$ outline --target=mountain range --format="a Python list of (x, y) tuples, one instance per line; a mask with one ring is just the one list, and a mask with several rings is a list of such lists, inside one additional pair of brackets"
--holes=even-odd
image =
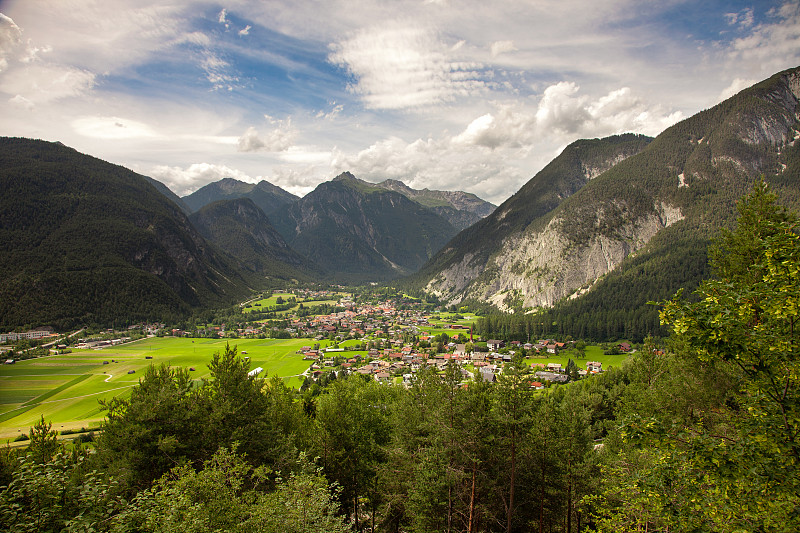
[(281, 188), (274, 185), (265, 180), (252, 184), (240, 181), (233, 178), (224, 178), (218, 181), (210, 183), (180, 199), (193, 213), (203, 207), (216, 201), (241, 198), (248, 198), (267, 215), (279, 208), (298, 200), (298, 197)]
[(346, 172), (299, 198), (265, 181), (253, 185), (226, 177), (181, 199), (159, 182), (55, 143), (15, 138), (0, 138), (0, 238), (8, 250), (0, 258), (0, 327), (49, 324), (59, 327), (82, 323), (110, 324), (113, 320), (183, 316), (192, 308), (225, 305), (263, 287), (294, 280), (351, 283), (382, 281), (434, 295), (448, 305), (486, 307), (527, 314), (535, 311), (561, 332), (589, 338), (635, 338), (658, 329), (656, 310), (646, 302), (668, 297), (681, 287), (691, 288), (708, 275), (706, 249), (711, 238), (735, 220), (735, 202), (763, 177), (789, 208), (800, 208), (800, 68), (787, 70), (673, 126), (654, 138), (632, 134), (575, 141), (498, 208), (469, 193), (412, 189), (400, 181), (366, 182)]
[(443, 216), (400, 193), (356, 178), (351, 173), (343, 173), (331, 181), (323, 183), (297, 202), (285, 206), (274, 214), (274, 224), (292, 248), (309, 258), (330, 273), (331, 279), (340, 282), (382, 281), (413, 273), (458, 232)]

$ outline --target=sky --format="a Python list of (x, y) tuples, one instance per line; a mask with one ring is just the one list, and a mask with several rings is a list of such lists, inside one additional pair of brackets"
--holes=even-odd
[(371, 183), (395, 178), (416, 189), (465, 190), (499, 205), (574, 140), (631, 132), (652, 135), (784, 69), (800, 66), (800, 1), (639, 0), (280, 0), (276, 1), (0, 0), (0, 135), (59, 141), (77, 150), (158, 179), (181, 197), (225, 176), (254, 183), (263, 179), (301, 196), (346, 170)]

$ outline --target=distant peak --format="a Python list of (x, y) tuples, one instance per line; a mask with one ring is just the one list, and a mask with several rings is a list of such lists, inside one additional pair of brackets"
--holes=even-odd
[(384, 187), (389, 188), (393, 188), (397, 189), (397, 188), (410, 191), (414, 190), (402, 181), (393, 179), (387, 179), (382, 182), (378, 183), (378, 185)]
[(342, 181), (353, 180), (357, 180), (357, 179), (353, 174), (348, 171), (345, 171), (334, 178), (333, 181)]

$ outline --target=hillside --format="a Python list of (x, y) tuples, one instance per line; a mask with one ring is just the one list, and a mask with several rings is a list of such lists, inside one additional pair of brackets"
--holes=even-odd
[(119, 317), (137, 319), (166, 319), (184, 314), (193, 306), (215, 306), (230, 303), (248, 294), (247, 284), (231, 261), (223, 256), (194, 229), (178, 206), (169, 200), (144, 177), (126, 169), (77, 152), (60, 144), (20, 138), (1, 138), (0, 143), (0, 182), (3, 192), (0, 202), (0, 238), (6, 251), (0, 255), (0, 328), (11, 328), (27, 325), (50, 325), (62, 329), (77, 324), (110, 324)]
[(231, 200), (222, 200), (210, 204), (189, 216), (190, 221), (204, 237), (240, 261), (242, 267), (248, 271), (272, 278), (285, 279), (307, 279), (311, 270), (307, 265), (308, 261), (292, 250), (281, 236), (274, 228), (267, 217), (250, 198), (239, 198)]
[[(623, 308), (642, 309), (646, 300), (667, 296), (681, 286), (696, 284), (704, 273), (705, 247), (710, 236), (733, 220), (735, 202), (763, 174), (788, 205), (798, 205), (798, 175), (797, 117), (800, 76), (795, 68), (779, 74), (666, 130), (648, 145), (647, 139), (622, 136), (611, 140), (577, 141), (485, 220), (458, 235), (410, 281), (453, 304), (467, 299), (489, 303), (506, 310), (551, 306), (566, 298), (589, 294), (564, 305), (574, 311), (589, 301), (596, 312), (608, 312), (621, 298), (609, 299), (608, 284), (623, 279)], [(590, 164), (585, 148), (597, 149), (598, 164)]]
[(247, 183), (231, 178), (226, 178), (208, 184), (182, 199), (192, 212), (197, 211), (203, 207), (216, 201), (240, 198), (249, 198), (266, 214), (270, 214), (281, 207), (296, 201), (298, 197), (264, 180), (256, 184)]
[(333, 280), (352, 282), (387, 280), (411, 273), (417, 269), (454, 235), (458, 232), (449, 222), (429, 209), (401, 194), (358, 179), (347, 172), (332, 180), (321, 184), (313, 191), (300, 200), (279, 210), (273, 218), (275, 227), (293, 249), (309, 258), (327, 271)]

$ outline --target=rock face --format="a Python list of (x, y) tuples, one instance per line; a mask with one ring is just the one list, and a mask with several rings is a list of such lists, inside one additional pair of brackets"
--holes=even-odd
[(441, 272), (439, 276), (428, 283), (426, 289), (440, 297), (460, 293), (467, 297), (490, 302), (503, 311), (552, 305), (563, 298), (589, 288), (597, 279), (619, 266), (626, 257), (640, 249), (660, 230), (684, 218), (678, 209), (663, 204), (658, 215), (649, 215), (620, 228), (617, 239), (595, 234), (589, 241), (576, 246), (566, 238), (561, 230), (562, 219), (552, 219), (542, 231), (525, 234), (513, 234), (503, 240), (497, 252), (482, 271), (473, 266), (468, 267), (471, 256)]
[[(409, 281), (451, 303), (472, 299), (493, 304), (502, 310), (521, 310), (551, 306), (566, 298), (576, 298), (590, 291), (605, 275), (630, 263), (625, 260), (640, 251), (657, 256), (660, 252), (649, 244), (658, 233), (661, 248), (680, 239), (702, 242), (735, 217), (734, 203), (763, 174), (790, 206), (800, 197), (800, 146), (795, 146), (800, 130), (799, 116), (800, 68), (778, 74), (708, 110), (671, 127), (653, 140), (626, 136), (574, 143), (519, 191), (484, 220), (459, 234)], [(679, 262), (665, 267), (681, 269)]]
[(277, 212), (274, 217), (274, 225), (291, 247), (323, 268), (336, 280), (357, 282), (392, 279), (415, 271), (457, 232), (449, 222), (429, 209), (401, 194), (358, 179), (347, 172), (330, 181), (323, 183), (305, 197)]

